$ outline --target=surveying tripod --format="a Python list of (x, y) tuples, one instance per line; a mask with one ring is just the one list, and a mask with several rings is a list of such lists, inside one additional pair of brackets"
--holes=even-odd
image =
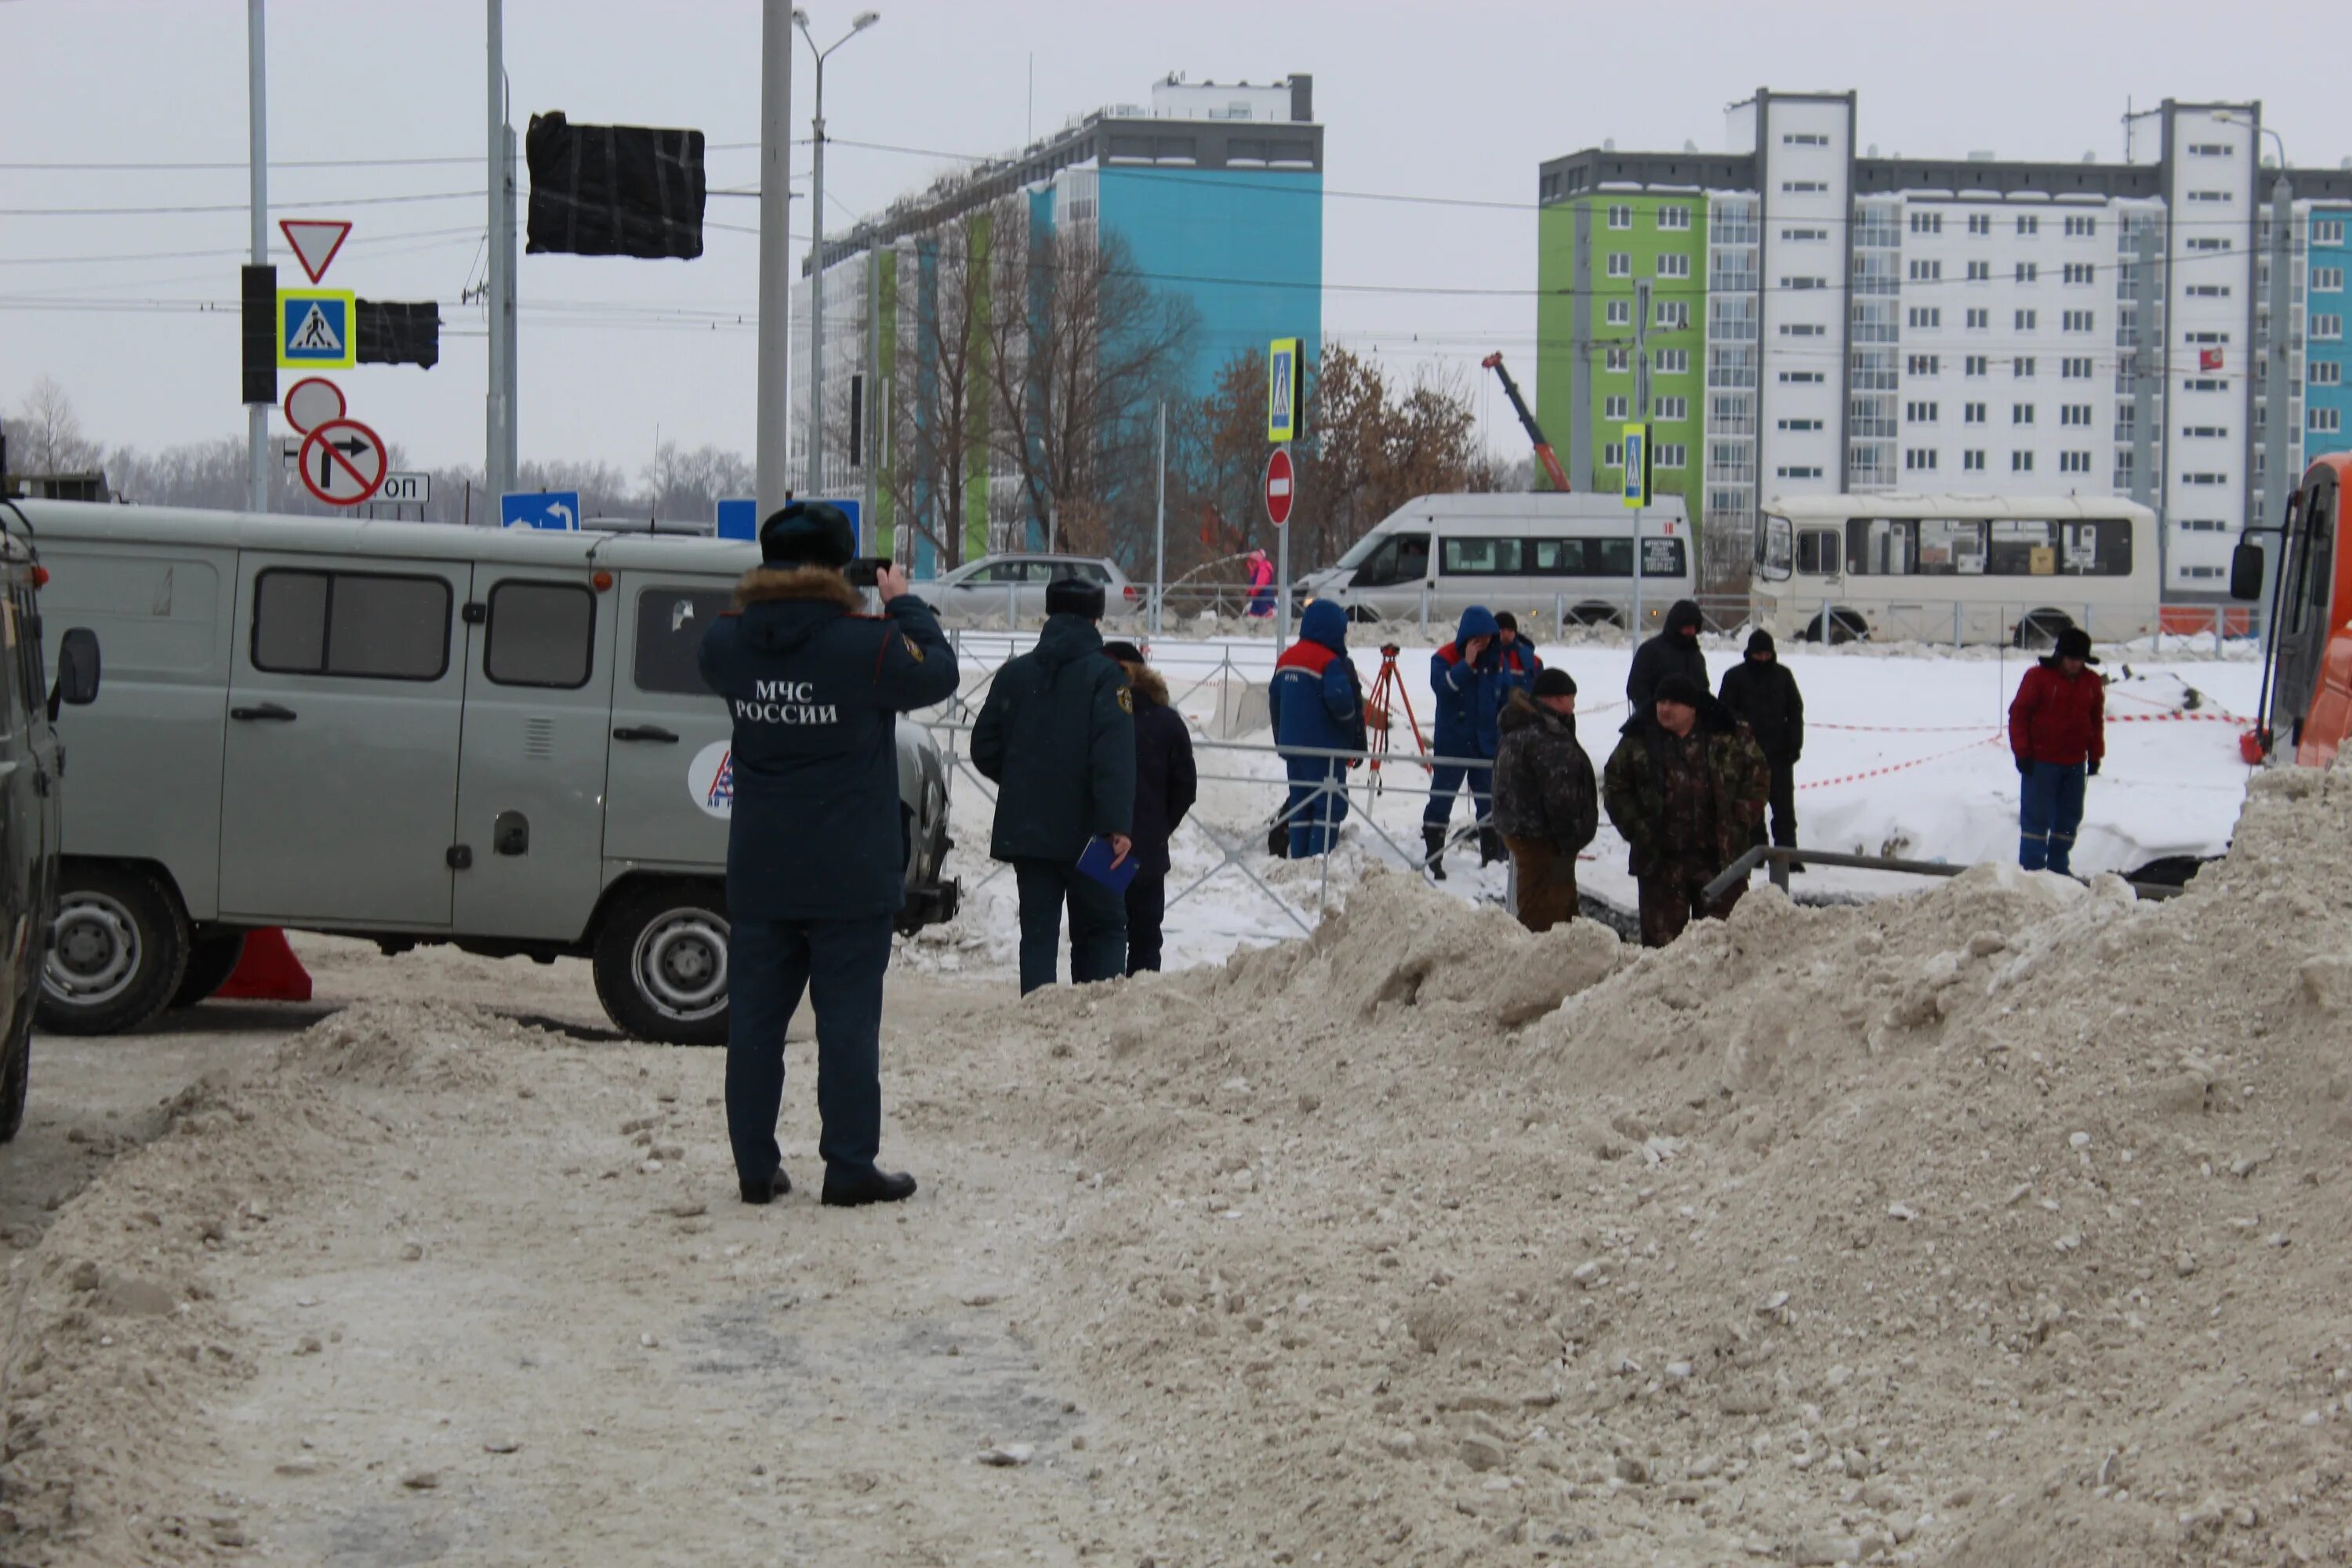
[(1424, 760), (1429, 750), (1397, 668), (1399, 644), (1381, 644), (1381, 663), (1366, 702), (1365, 720), (1369, 741), (1368, 791), (1376, 797), (1381, 790), (1381, 763), (1391, 752), (1392, 728), (1392, 702), (1402, 705), (1418, 752)]

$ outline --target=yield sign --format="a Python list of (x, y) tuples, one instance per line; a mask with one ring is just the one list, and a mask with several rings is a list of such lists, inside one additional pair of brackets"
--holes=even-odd
[(1292, 510), (1294, 493), (1294, 468), (1286, 447), (1278, 447), (1272, 455), (1265, 473), (1265, 494), (1267, 514), (1273, 524), (1278, 527), (1285, 525)]
[(319, 284), (353, 226), (348, 221), (286, 219), (279, 222), (280, 228), (312, 284)]
[(331, 505), (351, 506), (365, 502), (381, 487), (387, 467), (385, 449), (380, 436), (365, 426), (349, 419), (331, 419), (314, 426), (305, 437), (297, 458), (298, 474), (305, 487), (320, 500)]

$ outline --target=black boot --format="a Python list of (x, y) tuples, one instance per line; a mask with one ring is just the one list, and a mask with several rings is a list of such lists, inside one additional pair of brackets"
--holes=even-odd
[(1447, 879), (1442, 858), (1447, 837), (1444, 827), (1424, 826), (1423, 835), (1426, 851), (1425, 868), (1435, 880), (1442, 881)]
[(773, 1174), (769, 1183), (764, 1185), (739, 1178), (741, 1199), (747, 1204), (764, 1205), (772, 1202), (773, 1198), (788, 1194), (793, 1189), (789, 1175), (780, 1167)]
[(1289, 826), (1287, 820), (1277, 820), (1268, 829), (1267, 850), (1272, 857), (1278, 859), (1287, 858), (1289, 850)]
[(1498, 833), (1490, 827), (1481, 826), (1478, 836), (1482, 868), (1507, 859), (1507, 852)]
[(829, 1166), (822, 1191), (821, 1203), (826, 1206), (853, 1206), (899, 1202), (912, 1196), (918, 1188), (915, 1178), (907, 1173), (875, 1171), (860, 1175), (840, 1176)]

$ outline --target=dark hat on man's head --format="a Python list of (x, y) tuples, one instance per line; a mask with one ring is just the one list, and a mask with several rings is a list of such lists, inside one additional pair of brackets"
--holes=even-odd
[(1074, 578), (1063, 578), (1048, 584), (1045, 605), (1048, 614), (1076, 614), (1092, 621), (1100, 621), (1105, 606), (1105, 594), (1102, 585)]
[(1117, 662), (1123, 664), (1144, 665), (1147, 661), (1142, 652), (1135, 644), (1126, 641), (1106, 641), (1103, 647), (1103, 653)]
[(2092, 654), (2092, 643), (2087, 632), (2079, 627), (2069, 626), (2061, 630), (2055, 638), (2055, 654), (2058, 658), (2081, 658), (2087, 664), (2095, 665), (2101, 662)]
[(1495, 618), (1497, 628), (1516, 633), (1520, 629), (1515, 615), (1508, 611), (1496, 612)]
[(1658, 681), (1654, 695), (1654, 700), (1659, 702), (1670, 701), (1696, 709), (1704, 708), (1709, 700), (1708, 694), (1701, 684), (1687, 675), (1677, 672), (1667, 675)]
[(1759, 654), (1776, 654), (1776, 643), (1770, 633), (1759, 627), (1752, 632), (1746, 645), (1745, 652), (1747, 657), (1752, 658)]
[(840, 507), (823, 501), (806, 502), (792, 501), (768, 517), (758, 532), (763, 564), (783, 566), (813, 565), (837, 569), (846, 565), (856, 554), (856, 526)]
[(1535, 677), (1531, 695), (1538, 698), (1571, 697), (1577, 694), (1578, 687), (1566, 669), (1553, 665), (1543, 669)]

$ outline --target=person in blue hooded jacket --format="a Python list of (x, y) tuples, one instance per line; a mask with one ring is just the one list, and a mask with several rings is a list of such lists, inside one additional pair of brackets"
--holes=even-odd
[(884, 614), (869, 617), (843, 571), (856, 551), (856, 528), (837, 507), (795, 502), (771, 515), (760, 531), (761, 563), (738, 583), (734, 612), (714, 620), (698, 650), (699, 673), (732, 716), (732, 800), (727, 863), (729, 1039), (724, 1086), (729, 1131), (744, 1202), (763, 1205), (791, 1190), (775, 1135), (783, 1082), (785, 1031), (805, 990), (815, 1010), (824, 1205), (842, 1207), (903, 1200), (917, 1189), (913, 1177), (877, 1167), (881, 1124), (877, 1037), (894, 918), (902, 905), (904, 860), (896, 752), (896, 715), (940, 702), (958, 689), (958, 663), (930, 609), (887, 566), (877, 577)]
[(1430, 797), (1423, 815), (1423, 837), (1429, 871), (1440, 881), (1445, 878), (1442, 858), (1455, 795), (1467, 784), (1481, 837), (1482, 864), (1501, 858), (1501, 847), (1489, 825), (1491, 763), (1500, 744), (1497, 720), (1505, 693), (1498, 648), (1500, 626), (1495, 616), (1483, 605), (1471, 605), (1463, 613), (1454, 640), (1433, 654), (1430, 673), (1436, 713), (1432, 742), (1436, 757), (1456, 760), (1434, 766)]
[[(1345, 648), (1346, 612), (1336, 601), (1318, 600), (1306, 606), (1299, 640), (1279, 657), (1267, 695), (1277, 746), (1363, 752), (1366, 742), (1363, 700), (1359, 676)], [(1343, 781), (1349, 764), (1344, 759), (1290, 755), (1285, 759), (1291, 785), (1284, 819), (1288, 826), (1288, 855), (1293, 859), (1322, 855), (1330, 849), (1348, 808)]]

